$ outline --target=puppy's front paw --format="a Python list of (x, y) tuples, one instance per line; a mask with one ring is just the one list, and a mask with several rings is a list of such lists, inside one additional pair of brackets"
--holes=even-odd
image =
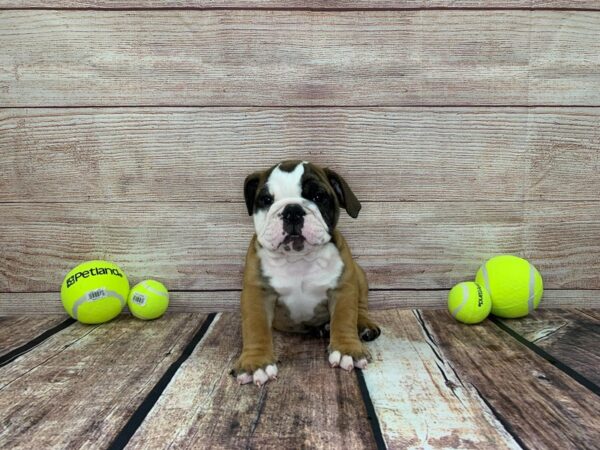
[(243, 372), (237, 375), (237, 381), (241, 384), (247, 384), (252, 382), (258, 386), (262, 386), (263, 385), (270, 380), (277, 379), (277, 375), (278, 371), (276, 364), (269, 364), (264, 369), (260, 368), (256, 370), (252, 373), (247, 372)]
[(366, 357), (355, 360), (352, 356), (348, 355), (344, 355), (340, 352), (336, 350), (330, 353), (328, 358), (330, 364), (332, 368), (339, 367), (350, 372), (354, 367), (362, 369), (366, 369), (368, 361)]
[(237, 375), (237, 381), (241, 384), (253, 383), (259, 386), (264, 385), (267, 381), (276, 379), (277, 377), (278, 370), (272, 354), (267, 354), (258, 356), (245, 353), (242, 353), (233, 372)]
[(364, 369), (367, 367), (367, 363), (370, 358), (369, 353), (360, 341), (357, 339), (355, 340), (341, 341), (335, 341), (330, 344), (329, 349), (329, 362), (332, 367), (339, 367), (350, 372), (354, 367)]

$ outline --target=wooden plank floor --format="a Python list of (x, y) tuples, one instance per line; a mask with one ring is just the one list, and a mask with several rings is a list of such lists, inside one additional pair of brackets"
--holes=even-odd
[(592, 383), (600, 386), (600, 324), (598, 311), (589, 310), (547, 310), (540, 311), (535, 315), (522, 320), (510, 319), (501, 320), (505, 325), (526, 340), (575, 370)]
[[(107, 324), (89, 327), (58, 316), (17, 316), (0, 318), (0, 448), (351, 448), (490, 448), (595, 448), (600, 439), (597, 341), (600, 315), (596, 310), (542, 310), (525, 319), (508, 321), (490, 320), (473, 327), (454, 322), (444, 310), (386, 310), (373, 313), (384, 331), (380, 339), (368, 344), (374, 359), (366, 370), (347, 373), (327, 366), (325, 339), (277, 333), (274, 340), (280, 368), (280, 378), (260, 389), (252, 385), (239, 386), (229, 372), (241, 348), (240, 321), (237, 313), (208, 314), (172, 313), (157, 321), (142, 322), (125, 315)], [(19, 348), (20, 354), (4, 357)]]
[(0, 317), (0, 358), (5, 360), (9, 359), (9, 354), (15, 355), (22, 351), (26, 351), (26, 345), (33, 343), (34, 346), (37, 339), (43, 339), (43, 335), (52, 331), (55, 327), (59, 327), (65, 322), (69, 323), (64, 315), (54, 314), (53, 315), (39, 316)]
[(283, 381), (270, 384), (264, 389), (238, 385), (229, 373), (241, 348), (241, 324), (238, 315), (226, 314), (220, 316), (196, 351), (180, 370), (129, 444), (128, 448), (144, 449), (154, 445), (160, 448), (263, 448), (275, 445), (279, 448), (335, 448), (360, 449), (372, 447), (373, 437), (359, 389), (354, 375), (331, 370), (325, 354), (326, 342), (297, 335), (279, 335), (276, 339), (276, 351), (281, 360), (279, 377)]
[(433, 341), (445, 357), (449, 358), (461, 379), (476, 389), (497, 417), (525, 448), (554, 448), (558, 442), (561, 448), (594, 448), (600, 440), (600, 422), (597, 415), (600, 410), (600, 399), (597, 394), (581, 385), (564, 372), (521, 344), (499, 328), (487, 322), (483, 325), (466, 327), (451, 319), (448, 315), (424, 311), (421, 316), (425, 328), (433, 332)]

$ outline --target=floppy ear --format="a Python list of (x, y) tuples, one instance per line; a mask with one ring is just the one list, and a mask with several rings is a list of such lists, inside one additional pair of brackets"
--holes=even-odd
[(340, 204), (352, 218), (356, 218), (362, 206), (344, 179), (334, 171), (324, 167), (324, 171), (338, 199)]
[(253, 213), (255, 198), (261, 175), (261, 172), (256, 172), (246, 177), (244, 184), (244, 192), (245, 202), (247, 207), (248, 213), (251, 216)]

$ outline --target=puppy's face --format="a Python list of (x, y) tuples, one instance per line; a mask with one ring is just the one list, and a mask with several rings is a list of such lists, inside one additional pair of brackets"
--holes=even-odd
[(343, 178), (327, 168), (321, 168), (308, 162), (294, 161), (284, 161), (263, 172), (255, 172), (246, 178), (244, 188), (245, 199), (249, 215), (253, 216), (256, 233), (259, 243), (269, 250), (284, 253), (307, 253), (329, 242), (339, 218), (339, 207), (345, 208), (349, 215), (355, 218), (362, 207)]

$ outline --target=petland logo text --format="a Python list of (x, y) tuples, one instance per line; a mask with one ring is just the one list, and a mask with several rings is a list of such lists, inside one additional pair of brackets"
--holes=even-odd
[(81, 278), (87, 278), (91, 276), (104, 275), (109, 274), (121, 277), (123, 277), (122, 273), (120, 273), (118, 269), (116, 269), (105, 267), (97, 267), (89, 270), (81, 271), (74, 274), (67, 279), (67, 288), (71, 287), (74, 284)]

